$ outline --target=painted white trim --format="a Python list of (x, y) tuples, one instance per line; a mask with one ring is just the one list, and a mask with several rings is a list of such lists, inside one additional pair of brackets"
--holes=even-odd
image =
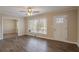
[(76, 45), (79, 47), (79, 44)]
[[(55, 40), (58, 41), (69, 43), (76, 44), (77, 46), (77, 42), (73, 42), (64, 40)], [(50, 39), (50, 38), (48, 39), (53, 40), (55, 39)]]
[[(56, 40), (57, 41), (59, 41), (69, 43), (75, 44), (79, 46), (77, 43), (78, 42), (74, 42), (63, 40), (64, 41), (60, 40)], [(53, 38), (49, 38), (37, 36), (35, 37), (43, 38), (51, 40), (54, 40)], [(34, 36), (32, 35), (28, 34), (30, 35), (28, 36)]]
[[(2, 30), (0, 34), (0, 40), (4, 39), (3, 38), (3, 23), (1, 23), (2, 27), (1, 25), (1, 30)], [(1, 18), (1, 22), (4, 22), (2, 20), (2, 16), (0, 16)]]
[[(77, 46), (77, 42), (73, 42), (64, 40), (55, 40), (58, 41), (69, 43), (76, 44)], [(38, 37), (47, 39), (54, 40), (53, 38), (49, 38), (45, 37), (35, 36)]]
[(79, 47), (79, 43), (77, 43), (78, 48)]
[(3, 38), (3, 17), (1, 15), (2, 21), (2, 40)]
[(60, 40), (56, 40), (59, 41), (69, 43), (76, 44), (77, 46), (77, 42), (74, 42), (63, 40), (64, 41)]
[(3, 39), (1, 38), (0, 38), (1, 41)]
[(0, 34), (0, 40), (4, 39), (3, 38), (3, 36), (1, 32)]

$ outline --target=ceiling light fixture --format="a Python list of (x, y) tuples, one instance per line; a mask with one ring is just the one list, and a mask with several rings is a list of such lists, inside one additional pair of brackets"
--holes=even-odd
[(28, 9), (28, 16), (31, 16), (32, 14), (32, 8), (30, 6)]

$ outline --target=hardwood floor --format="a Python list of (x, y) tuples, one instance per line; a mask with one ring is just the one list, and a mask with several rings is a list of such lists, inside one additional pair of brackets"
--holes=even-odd
[(21, 37), (7, 38), (9, 39), (0, 40), (0, 51), (3, 52), (75, 52), (79, 51), (79, 48), (74, 44), (66, 43), (52, 40), (50, 40), (39, 38), (34, 37), (30, 36), (21, 36)]

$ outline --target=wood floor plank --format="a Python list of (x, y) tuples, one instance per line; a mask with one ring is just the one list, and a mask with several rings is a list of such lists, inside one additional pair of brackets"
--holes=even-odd
[(34, 37), (30, 36), (23, 36), (19, 37), (11, 38), (8, 39), (0, 40), (0, 52), (78, 52), (79, 51), (79, 47), (78, 49), (77, 45), (63, 42), (53, 40), (49, 40), (41, 38)]

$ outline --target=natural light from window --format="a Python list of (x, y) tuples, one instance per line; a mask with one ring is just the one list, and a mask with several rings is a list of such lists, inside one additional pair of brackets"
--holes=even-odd
[(40, 19), (29, 19), (28, 22), (28, 28), (29, 32), (34, 33), (47, 34), (47, 22), (46, 18), (42, 18)]

